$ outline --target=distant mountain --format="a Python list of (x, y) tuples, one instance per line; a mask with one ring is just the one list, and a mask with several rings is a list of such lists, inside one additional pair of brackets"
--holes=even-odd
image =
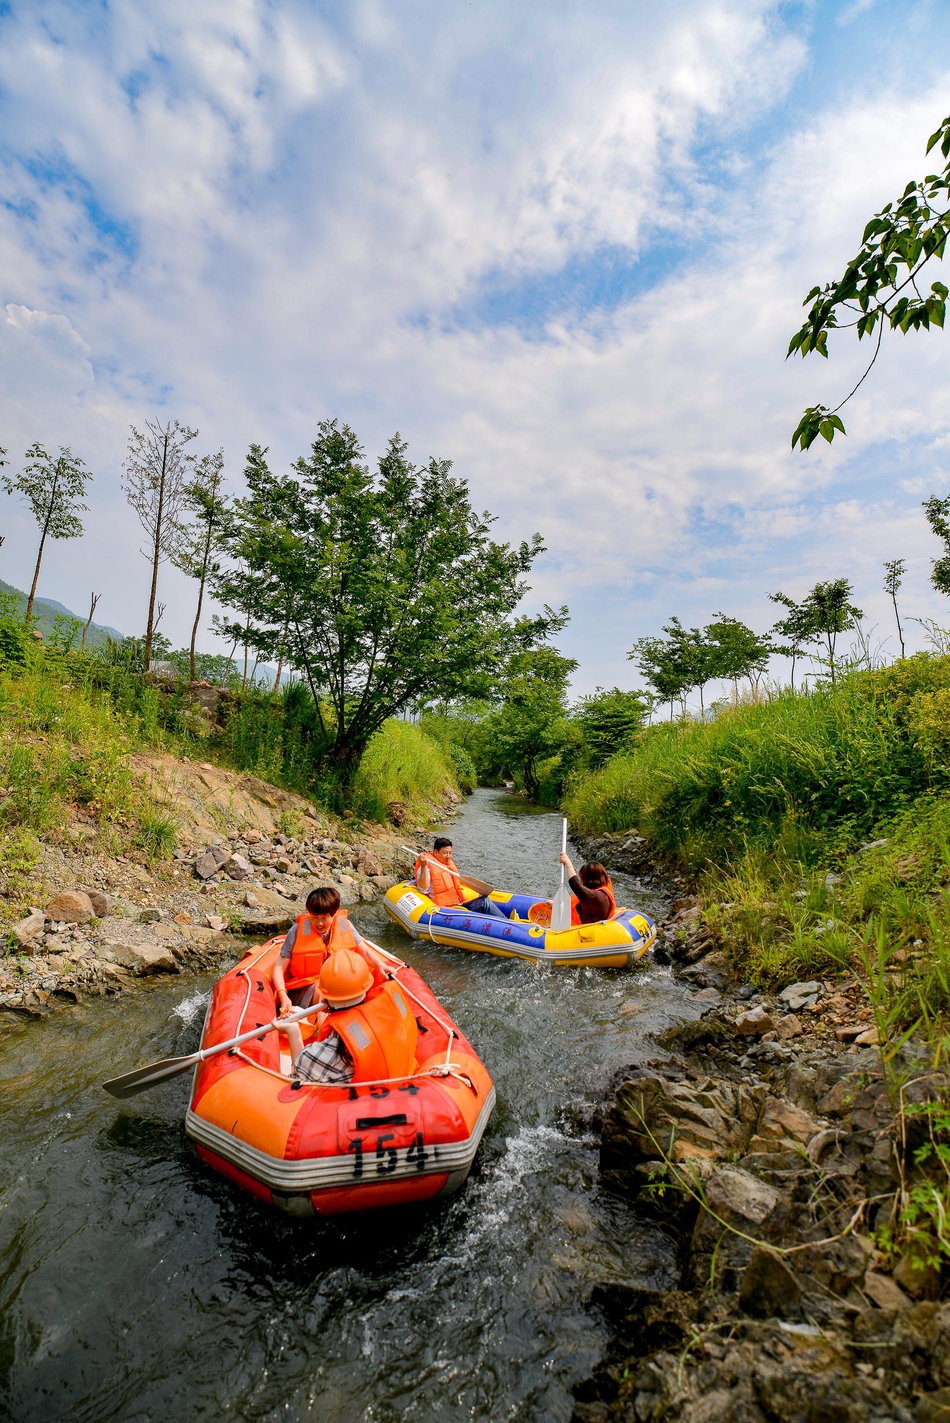
[[(34, 601), (33, 610), (33, 622), (42, 634), (47, 641), (54, 631), (55, 618), (64, 616), (79, 622), (81, 628), (87, 619), (74, 612), (58, 601), (37, 596)], [(96, 646), (105, 644), (110, 638), (120, 642), (124, 640), (124, 635), (114, 628), (94, 622), (90, 625), (86, 640), (87, 646)], [(12, 595), (15, 600), (16, 609), (22, 614), (26, 611), (27, 595), (20, 590), (0, 580), (0, 594)]]

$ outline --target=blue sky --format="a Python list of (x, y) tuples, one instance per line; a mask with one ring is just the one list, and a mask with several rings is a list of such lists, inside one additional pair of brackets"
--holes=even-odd
[[(32, 441), (71, 446), (96, 472), (85, 538), (51, 548), (40, 590), (78, 609), (98, 590), (102, 619), (133, 633), (143, 627), (149, 582), (138, 529), (118, 487), (129, 424), (161, 415), (198, 427), (201, 450), (222, 448), (235, 490), (249, 442), (267, 444), (277, 465), (293, 460), (326, 415), (349, 421), (373, 458), (398, 428), (418, 460), (449, 457), (511, 540), (541, 530), (549, 551), (536, 566), (532, 602), (568, 603), (574, 616), (562, 646), (580, 662), (576, 690), (638, 681), (625, 651), (673, 615), (700, 625), (720, 609), (764, 628), (775, 617), (767, 592), (802, 593), (819, 578), (847, 575), (880, 638), (890, 629), (880, 570), (884, 558), (908, 559), (905, 613), (950, 621), (950, 609), (927, 585), (933, 547), (919, 502), (947, 489), (950, 434), (946, 336), (895, 339), (847, 415), (848, 440), (794, 455), (788, 439), (804, 404), (833, 403), (850, 387), (862, 353), (841, 340), (827, 362), (783, 361), (807, 289), (841, 270), (869, 214), (925, 169), (924, 140), (950, 108), (949, 0), (671, 1), (661, 6), (552, 0), (547, 7), (371, 0), (322, 5), (296, 0), (124, 0), (121, 5), (34, 0), (0, 6), (0, 440), (17, 464)], [(14, 501), (4, 501), (0, 576), (23, 587), (30, 575), (35, 531)], [(166, 567), (161, 589), (168, 635), (186, 641), (193, 589)]]

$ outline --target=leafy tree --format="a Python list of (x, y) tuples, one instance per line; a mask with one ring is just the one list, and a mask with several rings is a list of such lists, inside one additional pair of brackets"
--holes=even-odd
[(735, 689), (742, 678), (757, 680), (766, 668), (773, 649), (769, 635), (758, 635), (741, 621), (721, 613), (715, 614), (715, 620), (706, 626), (703, 634), (706, 650), (706, 659), (713, 677), (732, 681)]
[(674, 701), (683, 701), (693, 684), (693, 669), (683, 657), (681, 645), (673, 639), (667, 640), (656, 637), (644, 637), (637, 640), (627, 657), (635, 663), (653, 691), (659, 703), (669, 703), (672, 722)]
[(83, 524), (76, 511), (88, 509), (84, 499), (87, 485), (93, 476), (81, 460), (72, 454), (69, 448), (61, 448), (57, 458), (49, 455), (41, 443), (34, 443), (26, 453), (27, 466), (16, 478), (1, 476), (2, 484), (8, 494), (18, 493), (31, 510), (41, 532), (33, 579), (25, 610), (24, 624), (28, 625), (31, 617), (46, 540), (70, 539), (83, 535)]
[(905, 647), (897, 600), (897, 593), (901, 585), (906, 567), (906, 563), (904, 559), (885, 560), (884, 567), (885, 572), (884, 589), (890, 596), (893, 604), (901, 651), (901, 658), (905, 658)]
[(521, 618), (513, 625), (513, 652), (509, 659), (503, 681), (503, 696), (500, 708), (487, 718), (482, 730), (483, 757), (497, 774), (519, 776), (528, 795), (536, 798), (539, 788), (539, 765), (565, 751), (576, 738), (566, 710), (568, 681), (578, 664), (548, 644), (551, 637), (568, 623), (566, 607), (556, 612), (547, 607), (538, 619)]
[[(838, 280), (811, 289), (803, 304), (812, 303), (804, 324), (791, 340), (787, 355), (797, 351), (804, 357), (812, 350), (827, 358), (828, 334), (835, 329), (855, 328), (859, 340), (876, 337), (868, 366), (850, 393), (832, 410), (822, 405), (807, 408), (792, 437), (792, 448), (808, 449), (819, 434), (830, 443), (836, 432), (847, 433), (838, 413), (865, 380), (878, 356), (885, 326), (905, 332), (944, 325), (948, 288), (938, 280), (931, 283), (929, 294), (923, 293), (917, 283), (925, 266), (934, 259), (944, 259), (950, 220), (947, 197), (950, 192), (950, 162), (946, 162), (942, 172), (908, 183), (900, 199), (888, 203), (865, 227), (861, 247)], [(926, 153), (938, 145), (945, 161), (950, 157), (950, 115), (928, 139)]]
[(806, 648), (818, 635), (814, 620), (814, 608), (806, 601), (799, 604), (781, 591), (774, 594), (768, 594), (769, 600), (786, 608), (788, 615), (773, 624), (772, 632), (784, 639), (786, 645), (782, 647), (776, 646), (774, 650), (788, 656), (792, 661), (791, 684), (793, 691), (796, 661)]
[(191, 681), (196, 680), (195, 648), (207, 579), (213, 563), (212, 555), (227, 512), (227, 500), (222, 494), (224, 457), (222, 449), (215, 454), (206, 455), (195, 463), (193, 479), (184, 485), (182, 500), (183, 513), (191, 516), (191, 521), (180, 525), (180, 534), (170, 555), (175, 566), (198, 581), (198, 597), (190, 644), (189, 665)]
[(623, 691), (615, 687), (608, 691), (598, 687), (595, 693), (579, 700), (574, 712), (574, 719), (582, 734), (587, 763), (592, 769), (601, 766), (613, 755), (631, 745), (649, 710), (648, 696), (641, 692)]
[(284, 647), (286, 660), (306, 678), (325, 739), (326, 750), (344, 786), (349, 786), (368, 740), (389, 716), (429, 701), (485, 694), (511, 645), (510, 616), (526, 590), (523, 577), (542, 548), (539, 536), (515, 549), (489, 538), (492, 518), (472, 510), (465, 481), (451, 478), (449, 461), (414, 467), (398, 434), (390, 440), (373, 476), (353, 430), (334, 420), (322, 422), (308, 457), (299, 459), (285, 477), (272, 473), (260, 446), (251, 446), (246, 467), (248, 496), (237, 500), (222, 532), (222, 542), (234, 564), (209, 573), (209, 585), (223, 606), (250, 610), (250, 624), (231, 623), (227, 630), (267, 657)]
[(852, 586), (846, 578), (817, 583), (807, 596), (804, 604), (813, 629), (811, 641), (825, 641), (825, 657), (815, 658), (828, 668), (832, 682), (835, 682), (837, 665), (835, 654), (837, 636), (852, 627), (864, 615), (861, 610), (849, 602), (852, 592)]
[(933, 561), (931, 577), (932, 583), (936, 590), (950, 595), (950, 498), (940, 498), (932, 496), (923, 504), (928, 522), (935, 535), (943, 541), (945, 549), (944, 556)]
[(124, 468), (123, 488), (128, 502), (137, 514), (149, 541), (142, 554), (151, 561), (152, 575), (143, 656), (143, 671), (149, 671), (155, 632), (155, 616), (159, 564), (175, 554), (181, 537), (180, 518), (185, 498), (186, 476), (193, 461), (184, 448), (199, 432), (183, 426), (176, 420), (163, 425), (157, 421), (147, 421), (143, 433), (132, 426)]

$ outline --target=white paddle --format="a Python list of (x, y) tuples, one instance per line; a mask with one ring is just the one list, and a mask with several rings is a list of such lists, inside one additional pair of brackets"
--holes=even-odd
[[(551, 931), (561, 931), (566, 929), (570, 926), (571, 918), (571, 897), (569, 889), (565, 881), (565, 867), (561, 863), (560, 872), (560, 884), (552, 902), (551, 923)], [(566, 853), (567, 835), (567, 818), (562, 820), (562, 853)]]
[(232, 1039), (198, 1051), (187, 1056), (160, 1060), (103, 1083), (104, 1089), (117, 1098), (131, 1097), (183, 1072), (203, 1061), (227, 1051), (243, 1043), (302, 1019), (325, 1007), (323, 1001), (246, 1032)]

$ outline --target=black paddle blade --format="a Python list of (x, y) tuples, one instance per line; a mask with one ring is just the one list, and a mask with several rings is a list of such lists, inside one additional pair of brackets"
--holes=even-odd
[(196, 1065), (199, 1060), (197, 1053), (188, 1056), (162, 1060), (102, 1083), (103, 1088), (116, 1098), (128, 1098), (147, 1090), (161, 1082), (185, 1072)]

